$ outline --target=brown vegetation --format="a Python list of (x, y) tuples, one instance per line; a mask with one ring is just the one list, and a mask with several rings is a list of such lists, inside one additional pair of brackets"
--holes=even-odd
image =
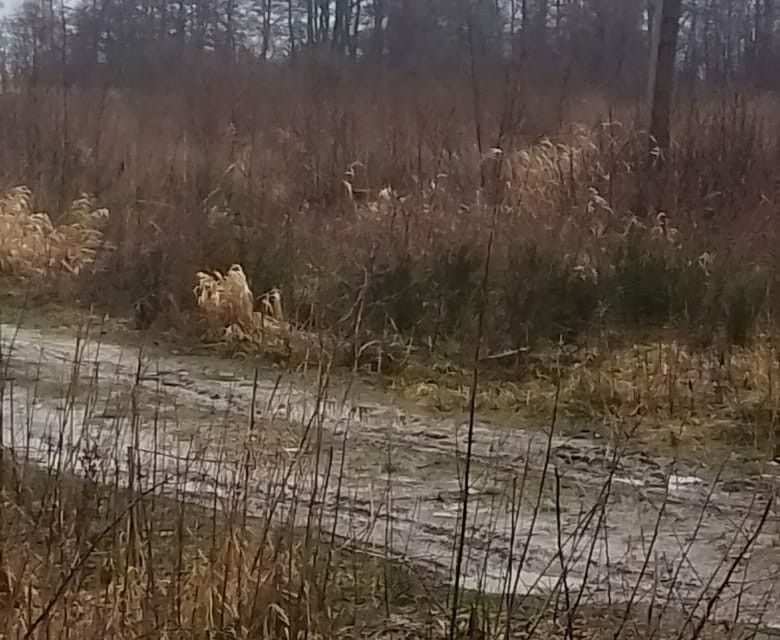
[[(325, 345), (334, 345), (338, 362), (397, 372), (410, 363), (446, 359), (462, 365), (475, 335), (478, 284), (491, 217), (495, 210), (497, 229), (489, 278), (485, 328), (486, 356), (520, 386), (536, 379), (534, 359), (562, 342), (578, 354), (598, 353), (600, 363), (620, 344), (675, 342), (694, 357), (715, 358), (729, 345), (751, 351), (774, 338), (777, 303), (777, 104), (768, 97), (680, 104), (675, 119), (675, 141), (663, 173), (645, 170), (645, 143), (625, 109), (611, 111), (607, 103), (593, 99), (568, 106), (563, 119), (589, 121), (590, 125), (555, 127), (549, 138), (534, 142), (518, 132), (505, 152), (474, 150), (472, 114), (453, 89), (418, 85), (414, 96), (394, 91), (387, 77), (362, 86), (344, 72), (336, 72), (342, 90), (321, 89), (318, 112), (288, 107), (308, 94), (305, 87), (314, 70), (301, 69), (281, 83), (273, 98), (245, 97), (255, 113), (226, 138), (233, 96), (250, 76), (210, 79), (212, 102), (183, 119), (170, 116), (190, 109), (181, 94), (132, 95), (126, 88), (88, 99), (70, 91), (72, 148), (91, 150), (74, 158), (68, 185), (77, 192), (98, 188), (96, 201), (114, 212), (101, 228), (113, 250), (97, 253), (97, 262), (72, 277), (82, 303), (125, 315), (134, 308), (140, 325), (174, 326), (189, 333), (200, 313), (192, 290), (198, 272), (240, 264), (252, 291), (278, 290), (286, 305), (284, 322), (265, 335), (276, 355), (300, 359)], [(35, 196), (57, 221), (59, 166), (41, 166)], [(498, 80), (483, 85), (485, 132), (505, 108)], [(14, 98), (5, 112), (6, 145), (25, 147), (12, 122), (22, 118), (23, 99)], [(247, 322), (219, 322), (207, 335), (232, 326), (231, 339), (242, 351), (254, 350)], [(516, 97), (525, 103), (520, 132), (550, 110), (522, 92)], [(38, 98), (33, 108), (39, 123), (56, 110), (55, 89)], [(598, 415), (606, 404), (595, 383), (573, 386), (594, 391), (590, 404)], [(235, 313), (262, 312), (261, 302), (247, 299)], [(268, 69), (250, 77), (278, 83), (279, 71)], [(591, 370), (593, 359), (585, 359), (572, 372)], [(75, 240), (94, 252), (93, 237)], [(263, 326), (277, 322), (273, 314), (263, 313)], [(64, 218), (56, 229), (73, 229)], [(291, 349), (289, 335), (302, 339)], [(765, 368), (763, 356), (752, 369)]]
[(43, 284), (56, 278), (57, 274), (62, 273), (77, 276), (88, 266), (94, 262), (96, 254), (103, 244), (102, 229), (108, 217), (108, 210), (95, 208), (91, 200), (85, 196), (75, 201), (63, 221), (55, 226), (47, 214), (34, 212), (31, 207), (32, 193), (26, 187), (16, 187), (0, 198), (0, 274)]
[[(0, 200), (0, 274), (3, 286), (28, 286), (54, 300), (134, 317), (138, 329), (171, 329), (246, 353), (317, 363), (320, 374), (335, 363), (384, 374), (415, 400), (442, 409), (520, 409), (535, 417), (565, 413), (580, 432), (591, 426), (620, 445), (628, 432), (642, 445), (661, 442), (681, 458), (711, 455), (711, 443), (750, 445), (764, 460), (777, 454), (780, 366), (776, 349), (780, 303), (780, 132), (778, 14), (774, 0), (648, 3), (643, 0), (504, 0), (209, 1), (94, 2), (27, 2), (4, 23), (0, 35)], [(98, 474), (89, 455), (73, 468), (35, 469), (0, 439), (0, 637), (242, 638), (363, 636), (457, 637), (459, 615), (466, 610), (464, 638), (509, 636), (509, 626), (574, 639), (579, 602), (571, 606), (561, 546), (561, 577), (540, 612), (508, 613), (480, 592), (475, 604), (428, 591), (412, 572), (389, 562), (390, 544), (379, 559), (349, 553), (312, 524), (328, 490), (291, 504), (309, 519), (302, 534), (295, 519), (251, 521), (247, 486), (238, 481), (223, 502), (202, 510), (186, 492), (166, 496), (160, 487), (139, 488), (142, 474), (115, 470), (138, 462), (139, 444), (115, 452), (113, 473)], [(718, 596), (703, 589), (708, 614), (694, 625), (698, 601), (680, 634), (699, 639)], [(684, 10), (653, 43), (654, 5)], [(611, 637), (628, 637), (642, 574)], [(645, 102), (653, 44), (661, 72), (653, 88), (662, 116)], [(464, 491), (454, 556), (464, 554), (470, 492)], [(13, 380), (0, 377), (0, 419), (13, 414)], [(552, 429), (533, 518), (544, 507)], [(248, 443), (234, 469), (250, 468)], [(757, 537), (769, 516), (770, 504), (752, 529)], [(589, 621), (584, 636), (609, 626)]]
[[(349, 638), (381, 631), (386, 610), (398, 616), (409, 610), (409, 598), (419, 597), (422, 606), (424, 593), (413, 573), (399, 566), (383, 567), (383, 559), (344, 549), (329, 550), (319, 539), (308, 542), (304, 532), (285, 527), (268, 532), (268, 523), (242, 515), (240, 497), (237, 493), (213, 509), (181, 504), (149, 493), (135, 494), (125, 488), (63, 473), (59, 478), (33, 467), (10, 467), (7, 461), (0, 489), (0, 634), (1, 638), (199, 638), (206, 632), (232, 638), (278, 638), (282, 637)], [(377, 582), (393, 571), (393, 582), (401, 585), (396, 601), (381, 605)], [(422, 614), (408, 617), (407, 629), (436, 628)], [(175, 478), (166, 482), (177, 487)]]

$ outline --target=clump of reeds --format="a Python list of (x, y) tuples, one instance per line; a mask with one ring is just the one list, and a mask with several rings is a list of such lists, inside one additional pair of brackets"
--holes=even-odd
[[(588, 160), (597, 150), (597, 145), (592, 132), (578, 125), (564, 140), (556, 142), (546, 137), (534, 145), (511, 152), (504, 157), (501, 164), (501, 177), (505, 184), (505, 194), (506, 204), (517, 210), (521, 206), (524, 211), (533, 209), (533, 204), (558, 205), (558, 201), (567, 188), (573, 189), (582, 183), (586, 173)], [(539, 214), (543, 211), (530, 211), (535, 214)]]
[(606, 349), (590, 348), (566, 372), (561, 395), (567, 398), (571, 408), (591, 413), (612, 414), (624, 420), (635, 418), (651, 425), (664, 424), (671, 428), (678, 427), (682, 436), (701, 441), (721, 441), (732, 444), (752, 444), (773, 455), (778, 419), (778, 360), (776, 347), (769, 336), (761, 335), (745, 346), (714, 345), (704, 348), (694, 347), (669, 340)]
[(212, 273), (206, 272), (197, 273), (198, 283), (194, 290), (199, 307), (208, 323), (214, 328), (226, 329), (233, 326), (238, 326), (246, 330), (251, 329), (255, 324), (253, 295), (242, 267), (238, 265), (232, 265), (226, 274), (216, 271)]
[[(696, 453), (733, 445), (753, 447), (757, 453), (772, 456), (779, 452), (777, 430), (780, 423), (780, 358), (771, 336), (762, 334), (743, 346), (729, 345), (725, 340), (705, 347), (687, 345), (671, 338), (634, 343), (552, 347), (547, 353), (540, 349), (518, 355), (519, 362), (514, 380), (507, 380), (504, 373), (484, 381), (475, 400), (480, 410), (524, 410), (544, 416), (557, 401), (562, 412), (578, 426), (584, 422), (607, 428), (615, 419), (631, 428), (635, 440), (674, 440)], [(462, 410), (468, 406), (468, 371), (450, 370), (439, 375), (407, 376), (402, 383), (405, 395), (419, 403), (443, 411)]]
[(231, 343), (246, 343), (261, 346), (279, 346), (288, 342), (293, 332), (292, 326), (284, 320), (281, 292), (275, 288), (259, 298), (260, 310), (255, 310), (255, 298), (241, 265), (235, 264), (224, 274), (219, 271), (208, 272), (202, 271), (197, 274), (198, 281), (194, 289), (197, 303), (207, 327), (207, 337)]
[(62, 224), (54, 224), (47, 213), (36, 212), (32, 205), (32, 193), (27, 187), (21, 186), (9, 190), (0, 200), (0, 274), (15, 277), (44, 279), (58, 273), (77, 275), (94, 262), (97, 251), (103, 243), (102, 227), (109, 215), (107, 209), (96, 209), (91, 198), (84, 196), (74, 201)]

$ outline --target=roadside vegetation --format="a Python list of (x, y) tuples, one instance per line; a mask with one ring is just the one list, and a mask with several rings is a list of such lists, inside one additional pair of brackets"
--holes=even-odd
[[(289, 157), (292, 144), (255, 148), (250, 140), (215, 138), (207, 155), (183, 129), (171, 131), (170, 154), (142, 153), (135, 161), (123, 157), (124, 170), (94, 201), (82, 196), (64, 213), (35, 214), (57, 200), (43, 190), (12, 189), (2, 198), (0, 262), (7, 287), (133, 319), (133, 329), (174, 330), (180, 342), (223, 342), (232, 353), (263, 355), (295, 365), (325, 355), (347, 369), (376, 374), (409, 397), (441, 409), (464, 409), (490, 224), (496, 227), (485, 298), (483, 364), (491, 382), (479, 398), (479, 407), (547, 412), (561, 376), (560, 402), (577, 419), (640, 421), (665, 435), (746, 444), (774, 456), (780, 373), (776, 347), (777, 267), (777, 108), (770, 98), (742, 99), (696, 108), (680, 106), (675, 124), (678, 135), (663, 170), (646, 168), (646, 144), (632, 123), (605, 122), (606, 107), (588, 103), (591, 124), (566, 125), (539, 142), (510, 141), (515, 151), (478, 153), (472, 147), (468, 113), (448, 115), (462, 126), (444, 129), (436, 140), (411, 139), (391, 157), (378, 156), (377, 135), (392, 139), (408, 120), (381, 115), (379, 104), (345, 105), (325, 94), (344, 118), (354, 121), (353, 160), (331, 161), (302, 181), (303, 157), (321, 157), (339, 138), (302, 139), (299, 160)], [(111, 131), (138, 125), (145, 112), (120, 107), (120, 93), (110, 93), (90, 126)], [(313, 115), (288, 113), (263, 120), (257, 133), (300, 130)], [(391, 177), (418, 154), (422, 165), (393, 185)], [(212, 175), (203, 199), (189, 176)], [(107, 154), (126, 147), (120, 140), (100, 136)], [(74, 172), (73, 188), (89, 190), (86, 170)], [(404, 98), (389, 94), (400, 110), (413, 106)], [(150, 181), (152, 175), (169, 175), (164, 183)], [(147, 144), (165, 145), (156, 133)], [(120, 193), (139, 194), (131, 204)], [(385, 117), (383, 129), (367, 127)], [(584, 118), (573, 109), (567, 118)]]

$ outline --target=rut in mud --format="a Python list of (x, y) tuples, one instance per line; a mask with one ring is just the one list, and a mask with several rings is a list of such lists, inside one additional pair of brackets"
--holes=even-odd
[[(129, 465), (137, 465), (144, 484), (192, 501), (211, 502), (227, 494), (229, 485), (246, 476), (250, 501), (258, 516), (279, 515), (301, 501), (317, 513), (318, 523), (349, 541), (373, 547), (437, 571), (449, 580), (461, 508), (462, 462), (468, 429), (463, 417), (443, 417), (405, 409), (372, 390), (331, 388), (319, 392), (300, 377), (263, 369), (255, 376), (244, 364), (203, 357), (157, 354), (141, 357), (137, 349), (53, 331), (40, 331), (2, 325), (3, 405), (2, 446), (15, 457), (58, 468), (67, 464), (83, 473), (127, 473)], [(640, 601), (700, 613), (712, 600), (714, 616), (780, 626), (780, 552), (780, 529), (774, 496), (780, 474), (741, 474), (738, 460), (724, 469), (690, 468), (625, 447), (620, 453), (599, 440), (550, 436), (546, 429), (480, 419), (476, 426), (464, 573), (465, 586), (491, 592), (544, 592), (557, 587), (599, 602)]]

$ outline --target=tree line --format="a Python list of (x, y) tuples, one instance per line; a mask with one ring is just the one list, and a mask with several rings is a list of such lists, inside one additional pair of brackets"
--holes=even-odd
[[(459, 64), (513, 62), (540, 75), (555, 73), (592, 86), (632, 91), (644, 86), (639, 70), (645, 70), (652, 41), (652, 28), (661, 0), (76, 0), (28, 0), (4, 22), (0, 44), (0, 64), (5, 85), (20, 77), (44, 80), (67, 69), (70, 79), (101, 77), (119, 83), (170, 72), (172, 66), (204, 58), (238, 61), (274, 60), (318, 55), (416, 72), (450, 68)], [(780, 56), (777, 0), (683, 0), (680, 4), (676, 59), (682, 84), (740, 81), (775, 89), (780, 86)]]

